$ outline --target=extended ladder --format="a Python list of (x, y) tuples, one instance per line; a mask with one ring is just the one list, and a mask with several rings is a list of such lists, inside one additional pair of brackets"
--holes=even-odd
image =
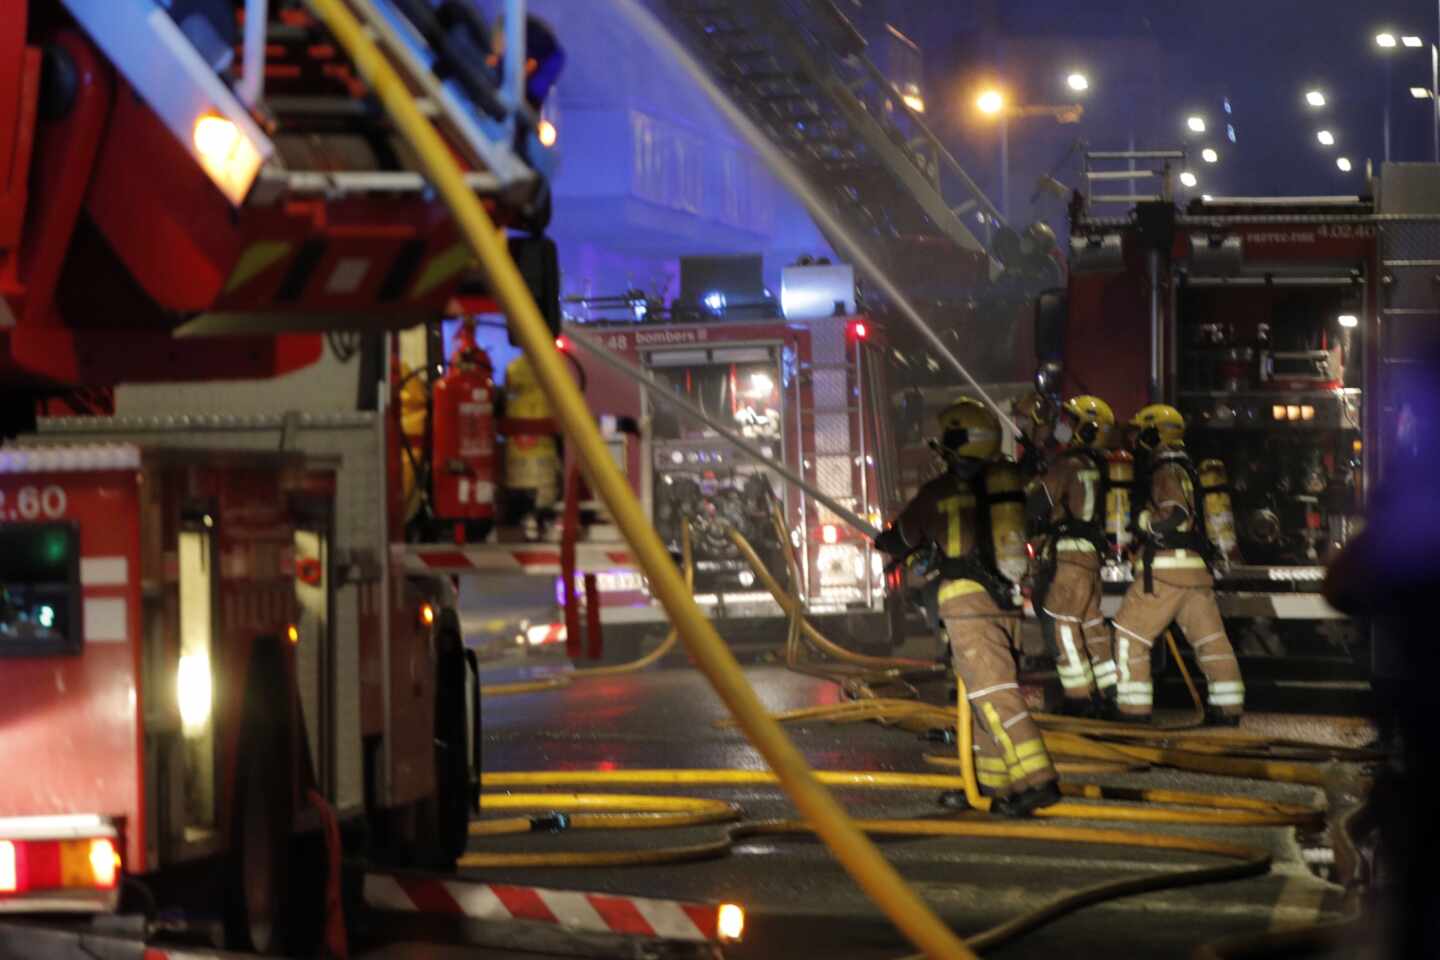
[[(234, 205), (264, 205), (295, 196), (401, 195), (422, 193), (426, 184), (382, 112), (356, 93), (361, 87), (354, 69), (338, 57), (327, 33), (298, 3), (244, 0), (243, 17), (211, 19), (193, 10), (178, 23), (158, 0), (62, 0), (70, 13)], [(469, 169), (470, 182), (478, 192), (518, 201), (535, 191), (548, 155), (531, 135), (536, 120), (524, 97), (525, 2), (506, 0), (506, 49), (519, 54), (505, 58), (503, 84), (489, 75), (487, 29), (466, 3), (450, 2), (433, 7), (424, 0), (348, 0), (354, 13), (405, 79)], [(202, 117), (229, 122), (210, 128), (232, 145), (220, 165), (203, 141)], [(243, 43), (237, 33), (237, 21), (245, 24)]]
[[(777, 147), (784, 151), (848, 226), (875, 246), (886, 267), (903, 275), (918, 253), (988, 264), (986, 247), (961, 218), (975, 214), (988, 230), (1005, 226), (999, 212), (865, 53), (865, 41), (828, 0), (662, 0), (674, 26), (699, 61)], [(945, 196), (947, 183), (961, 195), (954, 204)]]

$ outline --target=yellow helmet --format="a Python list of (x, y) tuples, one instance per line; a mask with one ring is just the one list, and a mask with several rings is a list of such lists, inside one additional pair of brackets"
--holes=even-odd
[(1181, 413), (1173, 407), (1165, 404), (1151, 404), (1138, 411), (1129, 423), (1140, 430), (1138, 441), (1142, 447), (1153, 448), (1160, 446), (1180, 446), (1184, 440), (1185, 422)]
[(1001, 436), (999, 420), (990, 409), (977, 400), (970, 398), (961, 398), (943, 411), (938, 418), (942, 434), (941, 443), (951, 454), (961, 457), (985, 460), (993, 457), (999, 451)]
[(1042, 427), (1053, 427), (1056, 412), (1050, 399), (1038, 391), (1024, 395), (1012, 403), (1011, 412), (1021, 433), (1027, 440), (1034, 442)]
[(1063, 410), (1075, 418), (1076, 423), (1071, 445), (1093, 447), (1100, 446), (1107, 432), (1114, 426), (1115, 420), (1112, 408), (1101, 398), (1091, 395), (1079, 395), (1066, 400), (1063, 405)]

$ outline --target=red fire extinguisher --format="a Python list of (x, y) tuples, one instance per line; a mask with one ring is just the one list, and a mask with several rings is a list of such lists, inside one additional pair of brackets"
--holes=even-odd
[(456, 523), (456, 535), (478, 540), (487, 535), (494, 515), (496, 469), (493, 367), (487, 354), (475, 343), (473, 323), (466, 321), (458, 331), (456, 347), (445, 374), (433, 385), (433, 434), (432, 465), (433, 507), (436, 520)]

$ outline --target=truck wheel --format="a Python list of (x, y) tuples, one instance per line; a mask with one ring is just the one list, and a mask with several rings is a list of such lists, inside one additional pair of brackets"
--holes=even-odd
[(242, 944), (262, 954), (281, 950), (286, 917), (293, 810), (292, 770), (288, 758), (289, 745), (283, 725), (276, 720), (289, 714), (275, 702), (280, 696), (269, 693), (260, 678), (280, 675), (278, 659), (257, 653), (252, 668), (241, 741), (230, 862), (230, 895), (225, 918), (227, 941)]
[(466, 849), (471, 797), (469, 762), (467, 750), (469, 725), (466, 712), (467, 666), (459, 633), (446, 631), (437, 638), (435, 723), (436, 825), (439, 860), (449, 868)]

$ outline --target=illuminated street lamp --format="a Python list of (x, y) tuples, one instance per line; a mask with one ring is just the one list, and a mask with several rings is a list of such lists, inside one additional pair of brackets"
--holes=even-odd
[(1187, 118), (1187, 127), (1192, 133), (1202, 134), (1207, 130), (1205, 119), (1197, 115), (1192, 115)]
[(1190, 171), (1184, 171), (1179, 176), (1180, 183), (1187, 188), (1192, 188), (1196, 187), (1198, 183), (1198, 179), (1194, 173)]
[[(1433, 148), (1436, 161), (1440, 163), (1440, 97), (1435, 96), (1440, 87), (1440, 47), (1429, 43), (1431, 59), (1431, 83), (1429, 87), (1413, 86), (1409, 88), (1412, 98), (1419, 100), (1433, 100)], [(1382, 123), (1383, 127), (1384, 160), (1388, 162), (1391, 158), (1391, 102), (1393, 94), (1392, 83), (1393, 66), (1391, 57), (1387, 55), (1385, 65), (1385, 97)], [(1375, 35), (1376, 45), (1389, 55), (1397, 46), (1396, 35), (1387, 32)], [(1399, 45), (1409, 50), (1423, 49), (1427, 44), (1420, 35), (1406, 34), (1399, 37)]]
[(1312, 89), (1305, 94), (1306, 100), (1308, 105), (1314, 108), (1321, 108), (1325, 106), (1327, 101), (1323, 91), (1316, 89)]
[(1316, 136), (1319, 143), (1324, 146), (1328, 147), (1335, 145), (1335, 136), (1329, 129), (1323, 129), (1316, 132)]
[(1218, 162), (1219, 156), (1217, 150), (1207, 147), (1202, 150), (1201, 155), (1203, 161), (1212, 164)]
[[(1010, 118), (1048, 117), (1062, 124), (1079, 123), (1085, 109), (1081, 103), (1056, 104), (1009, 104), (1002, 89), (995, 87), (989, 87), (982, 90), (974, 101), (977, 110), (984, 116), (998, 121), (1000, 137), (1000, 210), (1002, 218), (1008, 219), (1008, 123)], [(1071, 78), (1080, 77), (1088, 87), (1088, 79), (1081, 74), (1071, 74)], [(1073, 81), (1070, 86), (1075, 89)]]
[(1348, 173), (1352, 171), (1352, 164), (1349, 158), (1344, 156), (1342, 156), (1337, 158), (1336, 165), (1341, 172)]
[(1089, 82), (1088, 78), (1084, 73), (1078, 72), (1072, 72), (1066, 77), (1066, 82), (1069, 89), (1075, 92), (1086, 92), (1089, 88)]

